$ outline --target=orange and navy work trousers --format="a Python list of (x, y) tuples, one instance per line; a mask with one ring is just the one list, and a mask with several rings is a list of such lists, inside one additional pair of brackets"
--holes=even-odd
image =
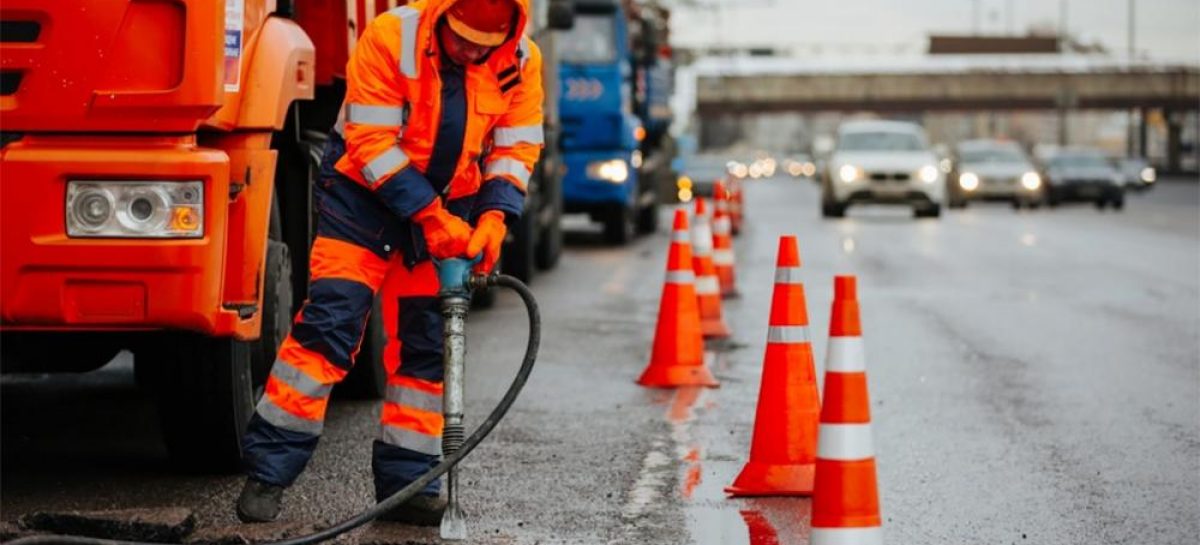
[[(380, 294), (382, 318), (388, 338), (383, 352), (388, 374), (386, 397), (381, 412), (379, 433), (374, 442), (372, 463), (377, 497), (383, 499), (419, 477), (439, 461), (443, 423), (442, 398), (442, 323), (436, 271), (429, 259), (411, 263), (404, 257), (418, 229), (398, 219), (368, 190), (328, 168), (329, 152), (313, 197), (318, 210), (318, 232), (311, 251), (309, 295), (281, 346), (245, 437), (243, 452), (250, 478), (281, 486), (290, 486), (306, 466), (322, 432), (328, 400), (333, 386), (345, 377), (353, 364), (376, 293)], [(450, 202), (447, 208), (465, 217), (470, 203)], [(440, 485), (436, 480), (423, 492), (436, 495)]]

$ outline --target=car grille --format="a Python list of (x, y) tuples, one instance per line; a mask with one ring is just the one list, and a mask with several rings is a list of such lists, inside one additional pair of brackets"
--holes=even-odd
[(908, 181), (910, 178), (910, 174), (905, 172), (876, 172), (869, 175), (870, 179), (875, 182), (902, 181)]

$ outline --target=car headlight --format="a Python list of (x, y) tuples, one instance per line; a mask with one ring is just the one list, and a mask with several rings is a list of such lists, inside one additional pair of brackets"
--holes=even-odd
[(1035, 190), (1041, 187), (1042, 182), (1040, 176), (1035, 172), (1030, 171), (1023, 174), (1021, 179), (1021, 183), (1023, 187), (1029, 190)]
[(194, 238), (203, 236), (203, 183), (198, 181), (174, 182), (135, 182), (69, 181), (65, 203), (67, 234), (71, 237), (159, 238)]
[(921, 180), (926, 183), (933, 183), (937, 181), (939, 174), (938, 168), (933, 165), (926, 165), (921, 168), (918, 174)]
[(961, 173), (958, 181), (961, 188), (967, 191), (973, 191), (979, 187), (979, 180), (976, 174), (969, 172)]
[(1154, 183), (1156, 180), (1156, 170), (1152, 167), (1146, 167), (1141, 170), (1140, 175), (1141, 180), (1146, 183)]
[(845, 183), (851, 183), (858, 179), (860, 175), (860, 169), (855, 166), (847, 164), (840, 167), (839, 172), (839, 179)]
[(603, 161), (596, 161), (588, 163), (586, 170), (587, 175), (589, 178), (601, 180), (616, 184), (624, 183), (629, 178), (629, 167), (623, 159), (612, 159)]

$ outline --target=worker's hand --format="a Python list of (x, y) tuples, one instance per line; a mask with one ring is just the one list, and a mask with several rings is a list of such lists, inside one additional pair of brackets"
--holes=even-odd
[(475, 272), (481, 274), (489, 274), (498, 260), (502, 244), (508, 231), (504, 221), (504, 213), (498, 210), (490, 210), (481, 214), (474, 232), (471, 237), (465, 253), (469, 257), (478, 256), (482, 250), (482, 260), (474, 268)]
[(432, 203), (412, 216), (413, 220), (420, 224), (423, 230), (427, 248), (431, 256), (438, 259), (445, 259), (461, 257), (465, 255), (468, 243), (471, 239), (471, 227), (467, 222), (447, 211), (442, 205), (440, 200), (435, 199)]

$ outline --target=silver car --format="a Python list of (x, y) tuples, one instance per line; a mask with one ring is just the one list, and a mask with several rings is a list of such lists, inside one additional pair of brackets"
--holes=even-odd
[(954, 169), (947, 181), (947, 194), (949, 207), (962, 208), (972, 201), (1001, 201), (1011, 203), (1014, 208), (1028, 207), (1035, 208), (1044, 203), (1045, 197), (1042, 179), (1035, 167), (1018, 144), (1010, 141), (992, 140), (967, 140), (959, 143), (955, 149)]

